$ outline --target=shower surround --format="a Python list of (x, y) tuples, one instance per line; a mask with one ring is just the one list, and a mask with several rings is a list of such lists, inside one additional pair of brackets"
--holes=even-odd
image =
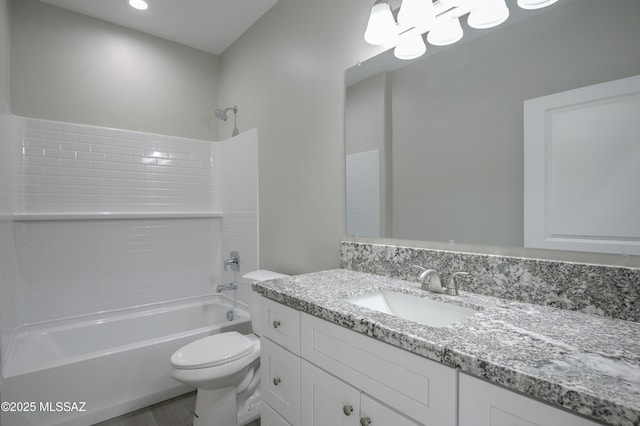
[(15, 329), (23, 325), (207, 294), (220, 282), (234, 279), (233, 273), (221, 271), (222, 260), (233, 249), (242, 253), (241, 273), (257, 268), (257, 178), (258, 174), (257, 129), (223, 142), (215, 142), (4, 115), (0, 120), (0, 265), (3, 271), (0, 281), (0, 347), (4, 366), (10, 339)]

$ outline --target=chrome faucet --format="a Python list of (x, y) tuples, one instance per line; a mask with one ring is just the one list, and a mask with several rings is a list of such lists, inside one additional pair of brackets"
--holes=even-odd
[(446, 287), (442, 285), (440, 273), (433, 269), (426, 269), (417, 265), (413, 265), (413, 266), (422, 270), (419, 277), (422, 281), (421, 289), (423, 290), (441, 294), (445, 294), (453, 296), (459, 295), (457, 283), (454, 277), (461, 275), (470, 275), (466, 272), (454, 272), (449, 278)]
[(236, 282), (231, 282), (233, 283), (220, 284), (216, 287), (216, 291), (217, 293), (221, 293), (223, 291), (235, 290), (239, 287), (238, 286)]
[(447, 282), (447, 285), (445, 289), (445, 294), (455, 296), (459, 295), (457, 282), (455, 279), (456, 276), (465, 275), (469, 275), (469, 273), (459, 271), (461, 272), (456, 272), (452, 274), (449, 278)]
[(423, 271), (419, 276), (422, 281), (421, 289), (423, 290), (441, 294), (445, 292), (445, 287), (441, 283), (441, 278), (439, 273), (433, 269), (427, 269), (420, 267)]

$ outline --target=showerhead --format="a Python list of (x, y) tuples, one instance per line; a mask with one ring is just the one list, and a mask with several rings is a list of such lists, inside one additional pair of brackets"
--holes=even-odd
[(227, 108), (223, 110), (221, 109), (217, 109), (215, 110), (215, 114), (220, 120), (225, 121), (228, 119), (227, 112), (231, 110), (235, 113), (233, 114), (237, 113), (237, 106), (233, 106), (235, 107), (227, 107)]
[(216, 109), (215, 111), (215, 115), (220, 119), (223, 121), (225, 121), (228, 119), (227, 115), (225, 111), (220, 109)]

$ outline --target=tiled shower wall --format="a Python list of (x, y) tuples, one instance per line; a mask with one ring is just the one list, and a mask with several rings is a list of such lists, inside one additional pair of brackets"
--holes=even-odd
[(19, 140), (19, 133), (13, 116), (0, 114), (0, 290), (0, 347), (0, 354), (4, 354), (7, 347), (7, 341), (11, 330), (16, 326), (15, 317), (15, 306), (13, 302), (15, 297), (15, 288), (18, 281), (15, 251), (13, 241), (13, 228), (11, 220), (12, 202), (12, 186), (10, 182), (12, 174), (11, 149)]
[[(208, 293), (221, 281), (222, 248), (239, 250), (247, 267), (257, 265), (257, 131), (223, 142), (213, 142), (16, 117), (10, 117), (18, 123), (19, 137), (8, 148), (13, 169), (12, 202), (13, 221), (2, 236), (2, 249), (17, 253), (16, 279), (1, 284), (1, 300), (13, 300), (0, 310), (2, 323), (21, 324)], [(250, 231), (226, 229), (239, 215), (254, 227)], [(124, 219), (104, 219), (98, 215), (105, 212), (133, 214)], [(225, 182), (243, 181), (226, 192)], [(5, 247), (5, 240), (11, 240), (14, 247)], [(174, 212), (184, 217), (166, 218)], [(10, 228), (14, 238), (7, 238)], [(226, 167), (232, 161), (237, 167)], [(7, 172), (3, 167), (3, 182)]]
[(220, 194), (212, 178), (214, 173), (212, 157), (214, 144), (210, 142), (151, 134), (31, 119), (25, 119), (26, 125), (23, 143), (15, 161), (22, 169), (17, 171), (22, 177), (20, 187), (16, 195), (15, 208), (16, 212), (83, 211), (95, 212), (148, 211), (208, 211), (220, 208)]

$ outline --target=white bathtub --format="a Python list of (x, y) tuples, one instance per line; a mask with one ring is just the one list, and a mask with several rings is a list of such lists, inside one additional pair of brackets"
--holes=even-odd
[[(3, 406), (2, 424), (6, 426), (46, 426), (51, 425), (86, 426), (185, 393), (191, 389), (171, 378), (169, 360), (172, 353), (180, 347), (199, 338), (224, 331), (235, 330), (245, 334), (250, 332), (250, 319), (247, 309), (224, 295), (218, 294), (78, 317), (27, 325), (17, 329), (10, 343), (6, 362), (3, 367), (2, 402), (12, 402), (14, 411), (5, 411)], [(230, 322), (226, 317), (228, 310), (233, 310), (235, 318)]]

